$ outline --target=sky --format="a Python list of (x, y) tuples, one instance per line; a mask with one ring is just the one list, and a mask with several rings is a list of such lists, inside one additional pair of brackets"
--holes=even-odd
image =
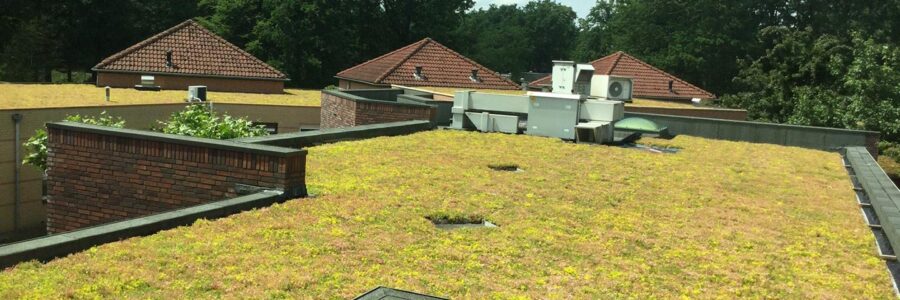
[[(578, 16), (580, 18), (584, 18), (596, 2), (595, 0), (556, 0), (556, 2), (572, 7)], [(476, 0), (475, 3), (474, 9), (486, 8), (493, 4), (499, 5), (516, 4), (520, 6), (527, 4), (531, 0)]]

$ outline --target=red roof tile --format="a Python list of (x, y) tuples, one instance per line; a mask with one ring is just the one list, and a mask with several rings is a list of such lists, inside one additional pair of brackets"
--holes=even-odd
[[(188, 20), (115, 54), (105, 59), (92, 69), (98, 71), (177, 74), (190, 75), (253, 78), (277, 80), (288, 80), (286, 75), (198, 24), (192, 20)], [(170, 50), (172, 51), (173, 66), (166, 66), (166, 52)]]
[[(638, 98), (677, 99), (687, 99), (694, 98), (713, 99), (715, 95), (650, 65), (626, 53), (620, 51), (591, 62), (595, 70), (595, 74), (624, 76), (632, 78), (634, 82), (633, 95)], [(532, 82), (531, 86), (545, 86), (551, 84), (551, 75)], [(673, 82), (673, 92), (669, 90), (669, 81)]]
[[(422, 40), (345, 70), (338, 73), (337, 78), (360, 81), (368, 83), (388, 85), (393, 84), (411, 86), (453, 87), (480, 89), (497, 89), (514, 90), (519, 88), (515, 83), (501, 76), (497, 73), (429, 38)], [(421, 66), (424, 78), (418, 80), (414, 75), (416, 66)], [(472, 69), (477, 69), (480, 82), (475, 82), (470, 79)]]

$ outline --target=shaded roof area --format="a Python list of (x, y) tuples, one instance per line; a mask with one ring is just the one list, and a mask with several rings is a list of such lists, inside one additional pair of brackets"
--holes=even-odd
[[(510, 80), (441, 44), (429, 38), (422, 40), (340, 72), (335, 76), (339, 78), (380, 85), (387, 85), (394, 84), (412, 86), (461, 87), (466, 88), (511, 90), (520, 88)], [(423, 78), (418, 78), (414, 75), (416, 66), (422, 66)], [(473, 69), (478, 70), (478, 82), (474, 81), (470, 78)]]
[[(103, 60), (92, 69), (96, 71), (154, 73), (159, 73), (204, 76), (212, 76), (287, 80), (287, 76), (281, 72), (200, 25), (192, 20), (188, 20), (134, 45)], [(172, 65), (167, 64), (167, 51), (172, 51)]]
[[(661, 70), (624, 52), (620, 51), (591, 62), (595, 69), (595, 74), (623, 76), (632, 78), (634, 82), (633, 96), (637, 97), (663, 99), (689, 99), (693, 98), (712, 99), (717, 97), (715, 95)], [(551, 84), (551, 75), (529, 83), (533, 86), (545, 86)], [(672, 92), (668, 89), (670, 80), (673, 84)]]

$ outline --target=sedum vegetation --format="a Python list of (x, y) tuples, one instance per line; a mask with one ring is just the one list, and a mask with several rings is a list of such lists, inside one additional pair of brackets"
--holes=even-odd
[[(94, 85), (84, 84), (6, 84), (0, 83), (0, 109), (23, 108), (40, 108), (125, 105), (182, 103), (187, 96), (187, 91), (174, 90), (152, 91), (142, 91), (126, 88), (111, 88), (111, 102), (105, 102), (105, 89)], [(284, 94), (262, 94), (242, 93), (208, 92), (207, 96), (210, 101), (217, 103), (260, 104), (273, 105), (320, 106), (320, 90), (286, 89)]]
[[(100, 246), (47, 263), (26, 262), (0, 273), (0, 298), (258, 298), (351, 298), (380, 285), (459, 299), (520, 298), (795, 298), (893, 298), (891, 283), (882, 261), (875, 255), (873, 235), (863, 223), (839, 154), (791, 147), (711, 140), (683, 136), (670, 140), (643, 140), (651, 144), (682, 148), (678, 154), (656, 154), (632, 149), (568, 143), (549, 138), (453, 131), (433, 131), (410, 135), (331, 144), (308, 148), (308, 186), (318, 197), (295, 200), (213, 221), (201, 220), (189, 226)], [(436, 229), (426, 216), (480, 216), (501, 227), (451, 230)], [(497, 163), (515, 163), (526, 172), (495, 172), (486, 166)]]

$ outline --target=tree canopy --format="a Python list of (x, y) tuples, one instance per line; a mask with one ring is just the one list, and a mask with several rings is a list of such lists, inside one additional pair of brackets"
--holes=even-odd
[(336, 72), (429, 36), (494, 70), (514, 75), (529, 71), (548, 72), (554, 58), (588, 62), (621, 49), (657, 67), (721, 96), (721, 105), (748, 109), (753, 119), (788, 123), (879, 130), (890, 140), (900, 140), (900, 85), (898, 43), (900, 36), (900, 0), (868, 1), (789, 0), (695, 1), (667, 0), (598, 0), (589, 14), (580, 20), (565, 1), (535, 0), (523, 5), (502, 5), (473, 10), (473, 0), (62, 0), (46, 1), (0, 0), (0, 81), (40, 82), (73, 80), (72, 72), (86, 72), (102, 59), (191, 17), (220, 35), (291, 76), (291, 85), (317, 89), (334, 83)]

